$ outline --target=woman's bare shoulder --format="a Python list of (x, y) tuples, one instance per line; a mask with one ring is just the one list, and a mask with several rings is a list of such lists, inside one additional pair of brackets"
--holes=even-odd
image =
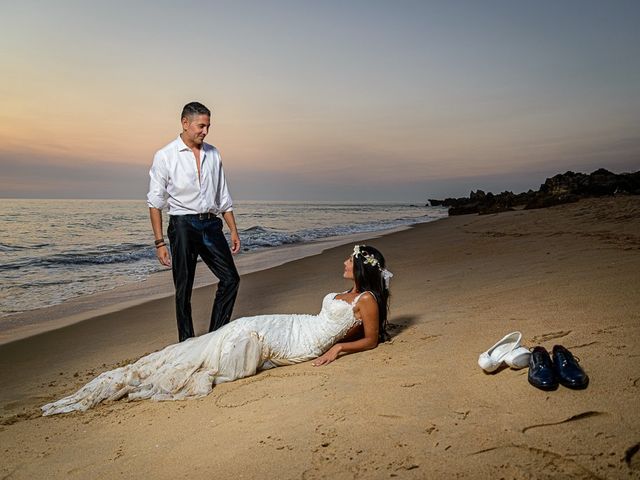
[(356, 304), (357, 307), (362, 308), (362, 307), (367, 308), (377, 308), (377, 302), (376, 298), (372, 292), (364, 291), (360, 296)]

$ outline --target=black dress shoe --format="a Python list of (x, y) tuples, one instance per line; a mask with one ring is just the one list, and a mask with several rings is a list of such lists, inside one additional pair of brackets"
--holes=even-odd
[(529, 363), (528, 380), (530, 384), (537, 388), (544, 390), (555, 390), (558, 386), (558, 381), (555, 375), (554, 369), (549, 354), (545, 348), (537, 345), (532, 351)]
[(555, 373), (558, 380), (563, 386), (573, 389), (582, 389), (586, 388), (589, 382), (589, 378), (569, 350), (560, 345), (555, 345), (552, 350), (553, 362)]

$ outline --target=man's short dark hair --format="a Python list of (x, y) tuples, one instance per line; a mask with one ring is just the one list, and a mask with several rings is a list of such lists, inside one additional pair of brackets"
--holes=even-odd
[(211, 112), (207, 107), (202, 104), (198, 102), (190, 102), (184, 106), (182, 111), (181, 118), (191, 118), (198, 115), (204, 115), (211, 116)]

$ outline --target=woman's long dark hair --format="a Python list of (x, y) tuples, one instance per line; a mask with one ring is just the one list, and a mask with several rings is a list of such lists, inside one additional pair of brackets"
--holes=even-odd
[[(379, 342), (385, 342), (389, 337), (387, 330), (387, 323), (389, 296), (389, 291), (385, 284), (381, 270), (386, 267), (386, 262), (384, 257), (378, 250), (373, 247), (364, 245), (359, 245), (360, 255), (353, 255), (353, 268), (355, 285), (358, 292), (363, 292), (368, 291), (373, 294), (378, 304), (379, 320), (379, 334), (378, 338)], [(372, 257), (378, 262), (377, 266), (367, 262), (367, 257)]]

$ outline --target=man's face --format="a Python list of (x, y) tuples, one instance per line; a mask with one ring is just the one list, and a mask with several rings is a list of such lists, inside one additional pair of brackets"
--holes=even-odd
[(210, 116), (202, 114), (204, 115), (198, 115), (191, 117), (186, 117), (182, 119), (183, 133), (184, 139), (192, 142), (197, 145), (201, 145), (209, 131), (210, 125)]

